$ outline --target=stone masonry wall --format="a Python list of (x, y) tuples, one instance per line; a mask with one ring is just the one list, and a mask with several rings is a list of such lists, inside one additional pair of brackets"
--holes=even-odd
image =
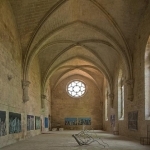
[[(7, 1), (3, 0), (0, 3), (0, 113), (2, 116), (2, 112), (6, 112), (6, 121), (5, 119), (6, 126), (5, 135), (0, 136), (0, 148), (26, 138), (36, 135), (41, 133), (41, 129), (42, 127), (42, 131), (48, 131), (48, 128), (46, 128), (44, 123), (45, 117), (49, 118), (49, 106), (45, 109), (41, 110), (41, 87), (40, 72), (39, 67), (38, 60), (39, 59), (35, 58), (31, 65), (29, 72), (29, 80), (31, 83), (29, 86), (29, 96), (30, 100), (24, 104), (22, 97), (23, 97), (22, 82), (22, 76), (23, 78), (22, 69), (22, 56), (20, 42), (16, 25), (12, 10), (10, 5)], [(9, 133), (9, 121), (10, 112), (13, 113), (21, 114), (21, 132), (17, 133)], [(34, 130), (27, 131), (27, 115), (39, 116), (42, 122), (42, 126), (40, 129), (36, 130), (34, 125)], [(46, 105), (50, 103), (46, 102)], [(35, 124), (35, 119), (34, 122)]]
[[(101, 94), (94, 83), (86, 78), (84, 78), (80, 76), (73, 76), (66, 79), (65, 79), (60, 83), (58, 85), (53, 91), (52, 89), (52, 127), (56, 127), (58, 123), (59, 125), (65, 129), (82, 129), (82, 125), (65, 125), (65, 118), (74, 118), (87, 117), (91, 118), (91, 125), (87, 125), (86, 128), (91, 129), (91, 127), (94, 129), (102, 129), (103, 119), (102, 115), (103, 117), (102, 102), (102, 92)], [(71, 81), (75, 79), (78, 79), (82, 81), (86, 84), (87, 88), (86, 94), (82, 97), (78, 98), (74, 98), (70, 97), (66, 91), (66, 85)]]
[(42, 110), (41, 107), (41, 96), (42, 98), (41, 91), (41, 77), (39, 64), (38, 57), (36, 57), (32, 62), (31, 67), (30, 65), (29, 77), (29, 81), (31, 82), (29, 86), (29, 96), (30, 100), (26, 102), (25, 107), (26, 111), (26, 115), (29, 115), (40, 116), (42, 126), (41, 126), (40, 130), (36, 130), (32, 131), (31, 132), (27, 131), (27, 137), (33, 136), (41, 133), (41, 131), (48, 131), (48, 128), (45, 128), (45, 117), (48, 118), (49, 118), (50, 110), (50, 101), (49, 88), (47, 89), (46, 98), (44, 101), (45, 106)]
[[(145, 46), (141, 45), (143, 44), (142, 38), (140, 41), (139, 39), (139, 44), (137, 45), (133, 55), (133, 69), (134, 89), (134, 96), (133, 101), (129, 101), (127, 98), (127, 86), (125, 83), (125, 91), (124, 110), (124, 120), (119, 120), (118, 117), (118, 91), (117, 93), (118, 87), (118, 76), (119, 66), (116, 66), (116, 71), (114, 78), (114, 106), (112, 109), (109, 104), (108, 113), (108, 121), (104, 121), (104, 129), (110, 132), (112, 132), (116, 129), (118, 132), (119, 130), (119, 134), (122, 135), (134, 138), (139, 140), (141, 136), (142, 137), (146, 137), (147, 135), (147, 125), (150, 125), (150, 120), (145, 120), (145, 79), (144, 70), (145, 62), (144, 58), (145, 52)], [(128, 113), (134, 111), (138, 111), (138, 129), (136, 130), (129, 130), (128, 127)], [(114, 114), (115, 116), (115, 129), (111, 126), (110, 119), (110, 115), (111, 115)], [(127, 74), (126, 70), (123, 74)]]
[(14, 18), (13, 13), (8, 2), (3, 0), (4, 1), (0, 1), (0, 111), (5, 111), (6, 113), (6, 135), (4, 136), (0, 136), (0, 147), (13, 143), (24, 137), (24, 131), (17, 134), (9, 134), (9, 112), (20, 113), (22, 117), (24, 113), (24, 106), (22, 102), (22, 86), (21, 82), (22, 78), (22, 71), (21, 67), (22, 67), (21, 61), (22, 63), (21, 56), (21, 48), (20, 48), (18, 35)]

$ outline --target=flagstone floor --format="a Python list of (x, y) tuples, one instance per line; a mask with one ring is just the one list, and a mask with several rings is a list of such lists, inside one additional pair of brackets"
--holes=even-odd
[(74, 134), (76, 134), (80, 132), (81, 131), (51, 131), (42, 134), (16, 143), (2, 148), (0, 150), (150, 150), (150, 145), (141, 145), (140, 142), (129, 138), (117, 135), (113, 135), (113, 134), (102, 131), (99, 131), (95, 130), (97, 131), (88, 132), (88, 136), (87, 134), (80, 136), (77, 137), (80, 142), (85, 142), (93, 142), (88, 145), (84, 145), (80, 146), (72, 136)]

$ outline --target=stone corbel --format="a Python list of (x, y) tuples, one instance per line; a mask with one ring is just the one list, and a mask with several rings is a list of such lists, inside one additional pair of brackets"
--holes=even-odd
[(43, 94), (41, 96), (41, 106), (43, 109), (45, 105), (44, 104), (44, 100), (47, 99), (47, 96)]
[(23, 93), (23, 102), (25, 102), (29, 101), (28, 89), (29, 87), (30, 82), (28, 81), (24, 81), (26, 80), (22, 81), (22, 85)]
[(128, 100), (133, 101), (134, 94), (133, 93), (134, 84), (134, 80), (132, 79), (128, 79), (130, 80), (126, 80), (127, 90)]
[(111, 93), (108, 95), (109, 97), (111, 108), (113, 108), (114, 95), (115, 94)]

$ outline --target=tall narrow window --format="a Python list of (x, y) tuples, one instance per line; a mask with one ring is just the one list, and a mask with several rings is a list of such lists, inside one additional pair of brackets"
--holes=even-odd
[(118, 118), (119, 120), (123, 120), (124, 118), (124, 81), (122, 75), (122, 70), (119, 71), (118, 82)]
[(106, 87), (105, 94), (105, 121), (109, 120), (108, 119), (108, 91)]
[(150, 36), (149, 38), (146, 46), (145, 55), (145, 118), (146, 120), (150, 120)]
[(121, 83), (121, 90), (120, 88), (121, 92), (121, 117), (123, 120), (124, 116), (124, 82), (122, 78)]

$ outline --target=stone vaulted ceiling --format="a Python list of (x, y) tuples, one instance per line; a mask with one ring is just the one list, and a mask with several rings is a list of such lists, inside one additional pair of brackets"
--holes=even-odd
[(24, 78), (27, 78), (30, 65), (34, 58), (38, 58), (41, 71), (41, 79), (43, 86), (51, 79), (52, 86), (56, 85), (63, 79), (73, 75), (81, 75), (92, 80), (99, 85), (102, 85), (102, 81), (105, 77), (108, 81), (110, 85), (112, 84), (114, 72), (116, 67), (116, 64), (121, 61), (128, 74), (128, 78), (132, 78), (132, 54), (135, 49), (135, 42), (139, 35), (138, 30), (144, 15), (146, 15), (147, 11), (150, 7), (149, 0), (77, 0), (9, 0), (16, 19), (18, 29), (20, 36), (23, 56)]

